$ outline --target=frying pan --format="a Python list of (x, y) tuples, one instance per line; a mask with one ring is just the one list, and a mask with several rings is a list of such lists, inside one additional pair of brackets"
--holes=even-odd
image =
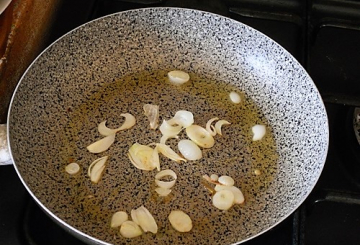
[[(8, 139), (13, 160), (18, 174), (30, 194), (49, 216), (68, 231), (89, 244), (232, 244), (244, 242), (274, 227), (288, 216), (305, 200), (318, 180), (325, 162), (328, 146), (328, 125), (326, 112), (319, 93), (310, 77), (297, 61), (277, 43), (249, 26), (221, 16), (196, 10), (173, 8), (149, 8), (122, 12), (101, 18), (81, 26), (62, 37), (45, 50), (25, 72), (14, 93), (8, 117)], [(168, 120), (179, 110), (188, 110), (194, 113), (196, 123), (203, 126), (211, 116), (231, 120), (232, 124), (224, 129), (224, 136), (217, 136), (213, 149), (203, 149), (204, 159), (178, 164), (163, 158), (162, 169), (171, 168), (178, 174), (178, 180), (170, 197), (160, 200), (153, 192), (155, 171), (143, 171), (135, 168), (126, 156), (129, 147), (136, 142), (149, 144), (159, 139), (159, 132), (149, 129), (141, 107), (146, 103), (158, 104), (160, 108), (160, 120)], [(158, 234), (146, 233), (131, 240), (120, 237), (118, 229), (111, 229), (109, 225), (112, 214), (117, 211), (129, 212), (143, 204), (153, 215), (159, 226)], [(226, 211), (217, 210), (211, 203), (211, 196), (202, 184), (201, 175), (214, 173), (233, 177), (237, 186), (243, 191), (246, 201)], [(258, 143), (251, 140), (250, 126), (259, 122), (254, 119), (236, 117), (236, 112), (245, 105), (234, 106), (226, 96), (220, 99), (212, 94), (218, 90), (205, 87), (202, 93), (196, 93), (206, 81), (227, 91), (238, 91), (243, 95), (244, 103), (251, 101), (267, 128), (268, 149), (262, 151)], [(117, 134), (116, 142), (105, 153), (93, 154), (86, 151), (86, 146), (101, 138), (96, 126), (105, 119), (112, 128), (123, 123), (122, 113), (132, 113), (138, 121), (135, 127)], [(181, 233), (174, 230), (167, 219), (169, 212), (175, 209), (185, 210), (193, 220), (194, 227), (189, 233)], [(90, 162), (103, 155), (111, 156), (99, 184), (92, 184), (86, 174)], [(187, 71), (192, 78), (189, 85), (177, 87), (166, 83), (166, 72), (175, 69)], [(71, 176), (65, 172), (65, 166), (72, 161), (78, 162), (81, 168), (79, 175)], [(141, 79), (151, 78), (152, 84), (143, 84)], [(171, 139), (169, 145), (177, 152), (175, 142)], [(261, 171), (260, 175), (252, 174), (258, 167)]]

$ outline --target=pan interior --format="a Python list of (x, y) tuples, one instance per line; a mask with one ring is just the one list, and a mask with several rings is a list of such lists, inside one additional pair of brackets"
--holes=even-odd
[[(229, 244), (248, 239), (268, 229), (289, 215), (306, 198), (318, 179), (326, 157), (328, 136), (326, 114), (320, 97), (313, 83), (302, 67), (282, 48), (264, 35), (240, 23), (215, 15), (193, 10), (166, 8), (131, 11), (112, 15), (87, 24), (63, 37), (43, 53), (26, 72), (14, 96), (9, 117), (11, 150), (18, 172), (31, 192), (49, 211), (72, 227), (100, 240), (110, 243), (121, 243), (125, 241), (108, 227), (113, 211), (128, 211), (144, 204), (157, 219), (161, 231), (156, 235), (148, 234), (126, 242), (136, 244), (162, 243), (195, 244), (221, 243)], [(178, 173), (179, 180), (169, 198), (158, 199), (153, 191), (155, 171), (145, 172), (135, 169), (125, 155), (132, 143), (148, 144), (160, 140), (159, 132), (149, 131), (142, 107), (144, 103), (159, 104), (161, 119), (169, 119), (179, 109), (193, 111), (196, 124), (204, 126), (207, 120), (216, 116), (230, 121), (232, 125), (224, 128), (224, 137), (217, 137), (215, 147), (203, 151), (205, 157), (201, 161), (177, 164), (162, 158), (163, 168), (170, 168)], [(235, 206), (230, 212), (221, 212), (213, 207), (209, 195), (200, 182), (201, 174), (227, 174), (235, 178), (237, 184), (243, 191), (247, 200), (244, 206)], [(116, 127), (123, 121), (119, 114), (127, 112), (137, 116), (137, 125), (133, 129), (118, 133), (115, 144), (106, 152), (97, 156), (86, 152), (86, 146), (100, 138), (95, 126), (103, 120), (108, 120), (109, 126)], [(195, 226), (191, 233), (180, 234), (171, 229), (166, 217), (171, 209), (183, 209), (193, 216)], [(97, 185), (92, 185), (85, 175), (90, 162), (103, 155), (111, 156), (102, 179)], [(173, 69), (180, 69), (191, 73), (191, 82), (181, 87), (168, 86), (166, 72)], [(269, 133), (262, 143), (251, 141), (250, 125), (257, 123), (267, 124)], [(64, 166), (74, 160), (81, 165), (82, 175), (71, 177), (64, 172)], [(234, 90), (244, 94), (244, 104), (236, 106), (228, 101), (228, 93)], [(254, 176), (253, 171), (258, 168), (263, 172), (260, 176)], [(169, 144), (176, 150), (176, 140), (170, 140)]]

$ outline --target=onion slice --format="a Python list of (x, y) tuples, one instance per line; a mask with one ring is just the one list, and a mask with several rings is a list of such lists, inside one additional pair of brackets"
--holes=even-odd
[(177, 111), (174, 117), (168, 121), (169, 124), (174, 125), (176, 124), (181, 126), (185, 128), (186, 128), (193, 124), (194, 122), (193, 112), (192, 114), (191, 112), (184, 110), (181, 110)]
[(108, 158), (108, 156), (104, 156), (104, 157), (99, 158), (92, 162), (89, 167), (88, 170), (88, 175), (93, 183), (98, 183), (100, 179), (105, 168), (105, 164)]
[(244, 196), (240, 189), (234, 186), (216, 185), (214, 189), (217, 191), (228, 190), (232, 192), (234, 196), (234, 203), (237, 204), (241, 204), (245, 202)]
[(169, 169), (165, 169), (167, 170), (163, 170), (159, 172), (155, 175), (155, 179), (159, 180), (164, 177), (166, 176), (170, 176), (175, 180), (177, 179), (177, 175), (176, 174), (173, 170)]
[(225, 120), (218, 120), (220, 121), (216, 122), (215, 127), (215, 131), (216, 129), (217, 134), (222, 135), (221, 129), (223, 125), (230, 125), (231, 123)]
[(156, 149), (162, 154), (168, 158), (175, 161), (179, 163), (179, 162), (183, 161), (186, 162), (187, 160), (181, 157), (168, 146), (164, 144), (158, 143), (156, 145)]
[(158, 195), (161, 196), (167, 196), (171, 193), (171, 189), (159, 187), (155, 189), (155, 193), (156, 191)]
[(156, 168), (160, 171), (160, 164), (158, 152), (156, 148), (152, 149), (151, 147), (135, 143), (130, 148), (128, 154), (129, 158), (131, 162), (135, 167), (139, 169), (148, 171), (152, 170)]
[(224, 176), (220, 176), (218, 179), (218, 182), (222, 185), (229, 186), (233, 186), (235, 182), (234, 183), (234, 179), (229, 176), (223, 175)]
[(206, 124), (206, 130), (213, 136), (215, 136), (217, 133), (215, 128), (211, 125), (214, 121), (218, 120), (220, 119), (216, 117), (214, 118), (213, 118), (209, 120), (208, 121)]
[(115, 139), (115, 134), (111, 134), (95, 142), (88, 146), (87, 145), (87, 150), (92, 153), (100, 153), (105, 151), (114, 143)]
[(106, 126), (106, 121), (101, 122), (98, 126), (98, 130), (101, 135), (106, 136), (110, 135), (122, 130), (129, 129), (135, 125), (136, 124), (136, 120), (134, 116), (128, 113), (124, 113), (126, 114), (120, 114), (120, 116), (125, 117), (125, 120), (122, 126), (116, 129), (111, 129)]
[(233, 192), (229, 190), (225, 189), (223, 190), (217, 191), (213, 197), (212, 198), (213, 205), (217, 208), (221, 210), (227, 210), (231, 208), (234, 203), (234, 199), (235, 199)]
[(145, 104), (143, 107), (145, 116), (147, 116), (149, 120), (150, 124), (150, 128), (152, 129), (156, 129), (158, 127), (159, 113), (159, 106), (157, 105)]
[(215, 143), (213, 136), (205, 129), (202, 127), (198, 125), (194, 125), (194, 124), (186, 128), (186, 133), (189, 138), (194, 142), (201, 147), (206, 148), (211, 148)]
[(162, 124), (160, 126), (160, 130), (163, 135), (166, 135), (170, 137), (176, 137), (177, 135), (181, 130), (181, 125), (172, 126), (169, 122), (164, 120)]

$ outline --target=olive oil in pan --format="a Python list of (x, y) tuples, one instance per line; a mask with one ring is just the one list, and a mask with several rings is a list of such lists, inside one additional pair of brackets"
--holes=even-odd
[[(84, 231), (106, 241), (112, 242), (118, 231), (109, 228), (110, 216), (117, 211), (130, 211), (142, 205), (148, 208), (158, 222), (159, 228), (158, 239), (174, 239), (178, 234), (170, 227), (167, 217), (171, 210), (180, 209), (189, 214), (194, 223), (193, 231), (199, 236), (206, 235), (213, 229), (215, 236), (220, 228), (213, 220), (221, 214), (221, 219), (229, 219), (227, 223), (231, 226), (245, 215), (248, 208), (268, 187), (276, 173), (278, 156), (271, 127), (258, 107), (236, 87), (230, 84), (214, 80), (210, 81), (191, 72), (190, 81), (180, 86), (170, 84), (167, 78), (167, 71), (160, 70), (129, 75), (107, 85), (91, 96), (80, 106), (72, 111), (71, 116), (64, 138), (64, 167), (67, 163), (65, 159), (74, 158), (82, 167), (81, 174), (74, 177), (65, 176), (69, 181), (70, 195), (73, 199), (75, 207), (83, 217), (73, 221), (75, 226), (96, 220), (97, 225), (88, 230), (84, 227)], [(216, 135), (214, 148), (202, 149), (203, 159), (179, 164), (162, 156), (160, 158), (161, 169), (172, 169), (177, 173), (178, 179), (169, 196), (161, 199), (155, 192), (154, 177), (157, 171), (144, 171), (134, 168), (127, 156), (128, 149), (136, 142), (145, 145), (160, 141), (161, 134), (159, 130), (151, 130), (148, 120), (143, 111), (143, 104), (152, 104), (159, 105), (160, 123), (173, 117), (177, 110), (188, 110), (194, 114), (194, 123), (204, 127), (209, 119), (216, 117), (229, 121), (231, 125), (222, 126), (223, 136)], [(235, 185), (241, 189), (245, 197), (245, 204), (234, 206), (224, 214), (211, 204), (211, 195), (203, 185), (201, 176), (205, 174), (230, 175), (235, 181)], [(101, 138), (97, 130), (97, 125), (102, 121), (107, 120), (107, 125), (112, 128), (118, 127), (124, 122), (121, 113), (130, 113), (135, 116), (137, 123), (133, 128), (117, 133), (115, 143), (104, 153), (94, 154), (88, 152), (85, 147)], [(93, 160), (105, 155), (109, 156), (106, 169), (99, 183), (94, 185), (86, 175), (88, 167)], [(251, 127), (257, 124), (266, 125), (267, 133), (261, 141), (252, 141)], [(241, 94), (242, 102), (236, 105), (230, 101), (229, 94), (232, 90)], [(169, 139), (167, 142), (173, 150), (177, 151), (177, 142), (183, 138), (187, 138), (185, 132), (181, 132), (178, 139)], [(200, 238), (184, 235), (186, 241), (190, 243)], [(150, 242), (153, 238), (146, 234), (141, 239)]]

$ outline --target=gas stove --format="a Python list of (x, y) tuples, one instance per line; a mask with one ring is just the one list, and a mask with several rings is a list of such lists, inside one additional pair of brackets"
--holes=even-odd
[[(130, 9), (159, 6), (172, 6), (199, 9), (230, 17), (257, 29), (270, 37), (284, 47), (305, 67), (317, 86), (324, 101), (329, 118), (330, 136), (329, 152), (323, 172), (315, 188), (303, 204), (289, 217), (273, 229), (245, 243), (249, 245), (266, 244), (291, 245), (303, 245), (360, 244), (360, 73), (359, 65), (360, 63), (360, 1), (350, 0), (259, 0), (255, 1), (243, 0), (188, 0), (79, 0), (75, 1), (63, 0), (60, 5), (46, 45), (48, 45), (70, 30), (86, 22), (105, 15)], [(35, 203), (23, 187), (12, 166), (1, 166), (0, 171), (0, 244), (7, 245), (83, 244), (52, 221)]]

